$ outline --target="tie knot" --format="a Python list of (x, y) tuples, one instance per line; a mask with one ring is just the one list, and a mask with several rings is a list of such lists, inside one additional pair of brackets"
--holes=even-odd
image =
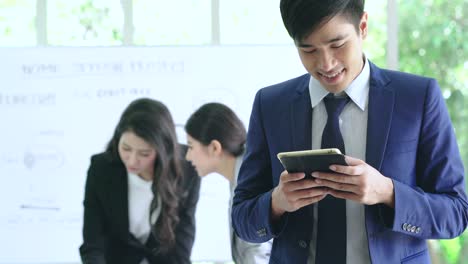
[(347, 103), (349, 102), (350, 98), (347, 96), (334, 96), (333, 94), (329, 94), (324, 98), (324, 102), (326, 107), (327, 113), (329, 117), (338, 117), (344, 108)]

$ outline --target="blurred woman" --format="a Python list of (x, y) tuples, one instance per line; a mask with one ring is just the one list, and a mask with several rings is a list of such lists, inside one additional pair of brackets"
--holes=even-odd
[[(191, 162), (200, 176), (204, 176), (210, 173), (216, 172), (228, 180), (230, 184), (231, 194), (229, 209), (229, 219), (231, 219), (230, 215), (233, 193), (236, 185), (238, 172), (241, 164), (246, 138), (246, 131), (244, 126), (240, 120), (232, 110), (223, 104), (217, 103), (209, 103), (202, 106), (191, 115), (186, 123), (185, 128), (187, 135), (187, 140), (189, 149), (186, 155), (186, 159)], [(234, 233), (230, 224), (231, 246), (232, 257), (235, 263), (244, 264), (251, 264), (268, 263), (271, 250), (272, 241), (260, 244), (249, 243), (238, 238)]]
[(105, 152), (92, 156), (85, 187), (84, 206), (83, 243), (80, 248), (80, 253), (83, 263), (133, 263), (137, 264), (150, 263), (190, 263), (190, 257), (195, 235), (195, 211), (199, 195), (200, 181), (191, 165), (183, 159), (187, 148), (177, 143), (174, 123), (166, 106), (159, 101), (145, 98), (133, 101), (124, 111)]

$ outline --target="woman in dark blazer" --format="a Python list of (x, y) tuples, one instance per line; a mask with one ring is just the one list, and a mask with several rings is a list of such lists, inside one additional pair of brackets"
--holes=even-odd
[(192, 166), (183, 159), (187, 148), (178, 144), (173, 121), (168, 109), (160, 101), (144, 98), (133, 101), (123, 113), (105, 152), (92, 156), (85, 188), (84, 207), (83, 243), (80, 248), (80, 253), (83, 263), (126, 263), (130, 264), (163, 263), (190, 263), (190, 257), (195, 235), (195, 211), (199, 196), (200, 181)]

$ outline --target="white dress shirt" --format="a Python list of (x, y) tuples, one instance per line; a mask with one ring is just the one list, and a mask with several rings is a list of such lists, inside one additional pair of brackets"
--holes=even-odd
[[(143, 244), (145, 244), (151, 232), (151, 224), (154, 224), (160, 213), (161, 207), (160, 199), (158, 199), (158, 205), (152, 214), (151, 219), (149, 218), (150, 206), (154, 196), (151, 189), (153, 181), (147, 181), (137, 175), (132, 173), (128, 173), (128, 207), (129, 227), (129, 231)], [(147, 260), (143, 259), (139, 264), (148, 264)]]
[[(361, 159), (365, 161), (367, 133), (368, 109), (368, 100), (370, 71), (369, 62), (364, 58), (365, 65), (363, 69), (353, 82), (343, 91), (351, 98), (350, 102), (346, 105), (339, 117), (339, 124), (345, 146), (346, 155)], [(365, 209), (363, 205), (347, 199), (346, 204), (347, 253), (346, 260), (346, 264), (370, 264), (370, 260), (366, 230), (365, 223)], [(312, 149), (321, 149), (321, 143), (322, 133), (327, 121), (327, 114), (323, 99), (329, 93), (319, 82), (311, 76), (309, 84), (309, 90), (313, 112), (312, 117)], [(318, 215), (318, 205), (314, 204), (313, 232), (310, 247), (310, 252), (308, 260), (308, 264), (315, 264)]]

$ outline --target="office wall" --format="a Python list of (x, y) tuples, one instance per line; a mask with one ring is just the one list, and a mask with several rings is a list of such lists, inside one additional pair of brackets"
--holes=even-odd
[[(179, 141), (186, 142), (183, 126), (189, 115), (204, 102), (219, 101), (231, 106), (247, 125), (255, 92), (262, 87), (305, 73), (293, 46), (232, 46), (228, 47), (186, 47), (52, 48), (0, 48), (0, 114), (0, 263), (70, 263), (79, 262), (78, 248), (81, 242), (83, 188), (90, 155), (102, 151), (110, 137), (122, 111), (133, 98), (150, 97), (163, 101), (169, 108), (176, 122)], [(210, 175), (202, 181), (201, 196), (197, 212), (197, 234), (193, 252), (193, 261), (224, 261), (230, 259), (228, 224), (228, 210), (229, 188), (228, 183), (217, 175)]]

